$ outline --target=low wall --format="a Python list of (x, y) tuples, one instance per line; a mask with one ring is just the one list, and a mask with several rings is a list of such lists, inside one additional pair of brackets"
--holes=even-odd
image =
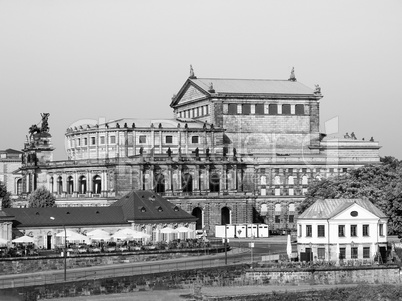
[(383, 266), (373, 267), (348, 267), (321, 269), (306, 269), (298, 271), (285, 269), (279, 270), (265, 269), (261, 268), (246, 272), (246, 278), (258, 284), (277, 284), (281, 285), (314, 284), (337, 284), (360, 283), (370, 283), (375, 284), (380, 283), (397, 284), (401, 283), (399, 267), (387, 267)]
[[(113, 254), (94, 254), (76, 255), (67, 257), (67, 269), (71, 269), (75, 268), (106, 265), (137, 262), (161, 260), (191, 256), (195, 256), (199, 254), (203, 254), (203, 250), (193, 249), (195, 250), (186, 250), (185, 252), (177, 250), (173, 252), (168, 250), (161, 250), (150, 253), (149, 251), (145, 252)], [(64, 258), (61, 256), (53, 256), (49, 257), (32, 257), (6, 258), (0, 259), (0, 275), (4, 275), (36, 272), (50, 270), (60, 270), (64, 268)]]
[(200, 294), (200, 286), (225, 286), (281, 284), (285, 285), (303, 283), (315, 284), (330, 283), (329, 278), (340, 283), (380, 283), (384, 282), (391, 283), (400, 283), (398, 267), (359, 268), (349, 269), (340, 268), (329, 270), (279, 271), (250, 270), (248, 265), (223, 267), (170, 272), (154, 274), (138, 275), (105, 279), (89, 280), (31, 287), (25, 287), (0, 290), (4, 294), (18, 293), (23, 299), (27, 301), (51, 298), (83, 296), (114, 293), (124, 293), (143, 290), (149, 290), (181, 288), (193, 288), (196, 294)]

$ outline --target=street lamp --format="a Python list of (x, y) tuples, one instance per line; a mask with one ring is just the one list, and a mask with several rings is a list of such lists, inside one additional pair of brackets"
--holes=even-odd
[[(64, 281), (66, 281), (66, 277), (67, 261), (67, 243), (66, 239), (67, 237), (65, 224), (63, 222), (64, 234), (64, 249), (63, 253), (64, 259)], [(55, 220), (55, 218), (54, 217), (50, 217), (51, 220)]]

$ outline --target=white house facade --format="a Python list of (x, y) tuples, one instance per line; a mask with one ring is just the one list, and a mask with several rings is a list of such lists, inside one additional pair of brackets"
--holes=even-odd
[(362, 199), (327, 199), (325, 200), (318, 200), (304, 212), (299, 217), (297, 223), (298, 247), (298, 252), (300, 259), (307, 258), (308, 261), (338, 261), (339, 259), (352, 260), (370, 260), (374, 259), (376, 255), (381, 254), (381, 259), (385, 260), (386, 256), (387, 240), (387, 225), (388, 217), (368, 200)]

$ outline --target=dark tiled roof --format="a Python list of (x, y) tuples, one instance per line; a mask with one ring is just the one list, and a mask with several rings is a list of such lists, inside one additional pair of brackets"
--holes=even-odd
[(370, 201), (366, 199), (324, 199), (326, 200), (320, 199), (322, 200), (318, 200), (301, 214), (297, 219), (326, 219), (331, 218), (335, 216), (355, 203), (360, 206), (364, 208), (370, 212), (378, 217), (383, 218), (387, 218), (387, 216)]
[(121, 198), (110, 206), (121, 206), (126, 220), (133, 220), (137, 223), (162, 222), (193, 222), (198, 219), (171, 203), (152, 191), (134, 190)]
[[(98, 225), (121, 224), (126, 223), (121, 207), (49, 207), (47, 208), (11, 208), (3, 209), (6, 213), (15, 217), (15, 226), (34, 227), (32, 226), (41, 227), (60, 225), (73, 226)], [(54, 216), (54, 220), (50, 219)]]

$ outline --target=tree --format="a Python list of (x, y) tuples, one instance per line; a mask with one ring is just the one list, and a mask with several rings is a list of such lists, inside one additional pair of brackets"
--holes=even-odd
[(2, 207), (5, 208), (10, 208), (12, 203), (12, 201), (10, 197), (10, 193), (8, 192), (5, 184), (1, 182), (0, 183), (0, 199), (2, 199)]
[(305, 200), (298, 206), (298, 212), (301, 213), (305, 210), (318, 199), (333, 199), (346, 198), (350, 199), (363, 198), (368, 199), (383, 211), (389, 218), (388, 224), (389, 234), (397, 234), (402, 233), (402, 162), (392, 157), (381, 158), (381, 164), (365, 166), (351, 171), (347, 174), (335, 177), (314, 181), (309, 185)]
[(55, 201), (56, 199), (53, 194), (49, 191), (43, 186), (38, 188), (30, 195), (30, 196), (28, 200), (28, 207), (55, 207)]

